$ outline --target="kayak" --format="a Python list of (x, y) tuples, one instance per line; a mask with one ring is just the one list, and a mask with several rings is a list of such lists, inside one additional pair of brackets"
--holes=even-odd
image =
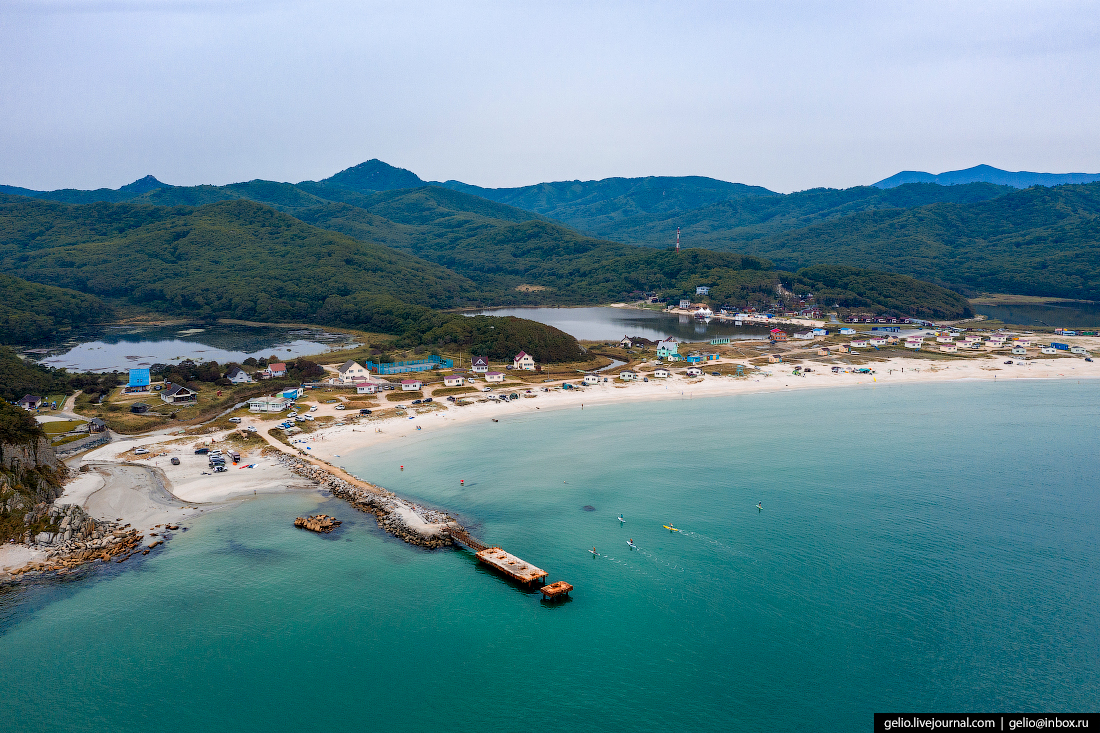
[(673, 532), (678, 532), (682, 530), (672, 527), (668, 525), (663, 525), (665, 529), (667, 529)]
[(630, 548), (635, 549), (636, 549), (636, 545), (630, 542), (627, 542), (627, 544)]

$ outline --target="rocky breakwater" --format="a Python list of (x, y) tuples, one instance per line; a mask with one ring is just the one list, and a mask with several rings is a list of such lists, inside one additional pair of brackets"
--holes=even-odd
[(375, 514), (381, 528), (408, 543), (427, 548), (437, 548), (452, 545), (451, 540), (445, 529), (460, 526), (447, 514), (409, 502), (380, 487), (370, 485), (356, 486), (319, 466), (280, 452), (274, 457), (292, 472), (314, 482), (334, 495), (348, 502), (358, 510)]
[(320, 533), (329, 533), (342, 523), (333, 517), (323, 514), (307, 517), (297, 517), (294, 522), (295, 527), (307, 529), (307, 530)]

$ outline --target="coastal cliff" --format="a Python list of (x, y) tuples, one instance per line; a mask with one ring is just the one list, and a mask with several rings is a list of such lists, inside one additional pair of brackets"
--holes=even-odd
[[(6, 403), (0, 403), (0, 542), (11, 540), (28, 543), (43, 535), (57, 534), (63, 521), (61, 514), (52, 504), (62, 493), (62, 484), (67, 475), (67, 469), (57, 458), (49, 441), (35, 420), (22, 409)], [(72, 525), (73, 513), (67, 512), (68, 523)]]

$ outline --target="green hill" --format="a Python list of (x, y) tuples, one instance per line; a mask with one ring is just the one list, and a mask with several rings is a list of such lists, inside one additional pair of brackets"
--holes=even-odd
[(964, 291), (999, 292), (1100, 301), (1100, 183), (1030, 188), (988, 201), (965, 204), (944, 203), (912, 209), (865, 212), (747, 243), (743, 248), (790, 268), (819, 263), (836, 263), (892, 270)]
[(64, 288), (30, 282), (6, 275), (0, 275), (0, 300), (5, 306), (0, 312), (0, 344), (34, 345), (55, 338), (59, 334), (84, 325), (105, 320), (111, 316), (111, 309), (99, 298)]

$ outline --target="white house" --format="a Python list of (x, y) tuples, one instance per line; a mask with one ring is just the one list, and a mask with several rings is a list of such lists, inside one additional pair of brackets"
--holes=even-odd
[(1012, 348), (1011, 353), (1015, 355), (1026, 355), (1027, 352), (1025, 348), (1021, 346), (1016, 346)]
[(1059, 353), (1057, 349), (1052, 347), (1044, 347), (1040, 349), (1041, 354), (1052, 355)]
[(163, 401), (170, 404), (190, 404), (197, 402), (197, 393), (182, 385), (177, 385), (170, 383), (166, 383), (165, 388), (161, 391), (160, 396)]
[(23, 408), (26, 410), (36, 410), (41, 406), (43, 401), (42, 397), (34, 395), (26, 395), (18, 401), (18, 405)]
[(872, 346), (881, 346), (886, 345), (887, 339), (883, 337), (874, 337), (869, 339), (868, 343)]
[(289, 405), (291, 401), (279, 396), (271, 396), (267, 397), (259, 397), (249, 400), (248, 404), (250, 412), (280, 412), (286, 409)]
[(402, 391), (419, 391), (422, 387), (422, 381), (415, 379), (407, 379), (401, 381), (401, 387)]
[(689, 367), (685, 372), (688, 377), (700, 377), (704, 374), (701, 369), (697, 367)]
[(1082, 355), (1086, 355), (1089, 353), (1086, 348), (1079, 346), (1075, 346), (1070, 349), (1071, 353)]
[(583, 378), (583, 383), (586, 385), (595, 385), (599, 383), (600, 377), (594, 374), (586, 374)]
[(957, 353), (959, 347), (953, 342), (947, 343), (940, 343), (939, 350), (944, 353)]
[(250, 383), (254, 381), (248, 374), (238, 367), (235, 367), (226, 374), (226, 378), (230, 381), (235, 384)]
[(267, 365), (266, 373), (272, 378), (276, 378), (285, 377), (287, 373), (287, 368), (285, 363), (280, 362)]
[(623, 381), (633, 381), (638, 379), (638, 373), (628, 370), (624, 370), (618, 374), (618, 378)]
[(501, 372), (491, 371), (485, 373), (486, 382), (495, 383), (504, 382), (505, 374)]
[(370, 374), (368, 370), (361, 365), (354, 361), (348, 360), (337, 369), (341, 379), (345, 384), (369, 380)]
[(918, 349), (922, 348), (922, 340), (918, 339), (907, 339), (904, 344), (904, 347), (910, 349)]
[(709, 295), (710, 290), (710, 286), (705, 286), (701, 285), (696, 287), (696, 295)]
[(866, 348), (869, 346), (869, 342), (865, 339), (855, 339), (850, 342), (850, 346), (853, 348)]
[(856, 333), (855, 329), (844, 327), (839, 330), (840, 335), (852, 335)]
[(478, 356), (474, 356), (472, 359), (472, 372), (485, 374), (484, 373), (488, 372), (489, 367), (489, 363), (486, 357)]
[(658, 378), (664, 379), (669, 377), (670, 373), (667, 369), (662, 368), (658, 368), (653, 372), (653, 377)]
[(522, 351), (513, 358), (513, 368), (518, 369), (532, 371), (536, 369), (534, 358)]
[(823, 328), (816, 328), (812, 330), (812, 334), (816, 337), (817, 336), (824, 336), (828, 335), (828, 331)]
[(356, 394), (375, 394), (377, 391), (377, 385), (372, 383), (361, 383), (356, 386)]
[(465, 380), (463, 376), (457, 375), (446, 375), (444, 378), (444, 383), (446, 387), (457, 387), (462, 386)]
[(796, 332), (794, 335), (794, 339), (811, 340), (814, 338), (814, 332), (811, 330), (803, 332)]
[[(1014, 346), (1026, 347), (1024, 348), (1031, 346), (1031, 341), (1028, 339), (1018, 339), (1014, 341)], [(1001, 341), (1002, 345), (1005, 342)]]
[(690, 300), (686, 299), (681, 299), (679, 302), (679, 308), (683, 310), (687, 310), (691, 308), (692, 304)]
[(936, 337), (936, 341), (939, 343), (954, 343), (954, 337), (947, 335), (941, 335)]
[(629, 337), (624, 336), (619, 342), (619, 346), (623, 348), (633, 348), (633, 343)]

